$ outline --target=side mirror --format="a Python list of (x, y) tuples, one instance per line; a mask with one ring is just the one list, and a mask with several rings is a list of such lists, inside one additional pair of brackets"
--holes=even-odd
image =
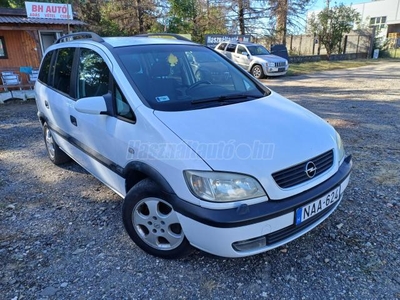
[(92, 97), (82, 98), (76, 101), (74, 106), (77, 111), (82, 113), (98, 115), (107, 113), (107, 107), (106, 102), (103, 96), (94, 96), (96, 97)]

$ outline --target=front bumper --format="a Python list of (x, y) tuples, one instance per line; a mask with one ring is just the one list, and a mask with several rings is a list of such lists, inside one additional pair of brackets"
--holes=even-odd
[(267, 65), (263, 67), (264, 69), (264, 74), (266, 74), (268, 76), (281, 76), (286, 74), (288, 70), (288, 66), (282, 67), (270, 67)]
[[(221, 210), (214, 210), (200, 207), (182, 200), (173, 195), (169, 195), (171, 203), (176, 211), (186, 237), (193, 246), (215, 255), (226, 257), (240, 257), (252, 255), (270, 250), (293, 240), (314, 228), (329, 216), (337, 207), (341, 201), (344, 191), (348, 184), (352, 165), (351, 156), (347, 156), (337, 173), (327, 180), (319, 185), (302, 193), (286, 199), (277, 201), (270, 201), (249, 206), (243, 205), (237, 208)], [(295, 225), (296, 209), (314, 201), (340, 185), (341, 196), (339, 201), (299, 225)], [(246, 242), (250, 241), (247, 247), (236, 247)]]

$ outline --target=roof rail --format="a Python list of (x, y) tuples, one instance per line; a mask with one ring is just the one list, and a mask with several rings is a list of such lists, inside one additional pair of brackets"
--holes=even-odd
[(75, 39), (84, 38), (88, 38), (94, 41), (99, 42), (104, 42), (103, 38), (96, 34), (97, 33), (89, 32), (77, 32), (69, 34), (63, 36), (59, 38), (55, 41), (55, 44), (60, 43), (64, 40), (69, 38), (73, 40)]
[(175, 39), (179, 40), (192, 42), (192, 41), (178, 34), (172, 33), (148, 33), (146, 34), (139, 34), (134, 36), (137, 37), (147, 37), (164, 38), (168, 38)]

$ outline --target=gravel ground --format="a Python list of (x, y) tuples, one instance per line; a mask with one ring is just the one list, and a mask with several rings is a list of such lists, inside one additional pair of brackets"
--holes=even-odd
[(121, 199), (76, 164), (71, 163), (61, 167), (55, 166), (47, 159), (34, 101), (7, 103), (0, 107), (0, 299), (251, 299), (400, 299), (400, 210), (400, 125), (400, 62), (382, 62), (369, 67), (327, 72), (304, 76), (270, 79), (263, 81), (276, 91), (313, 111), (335, 126), (344, 140), (347, 152), (353, 154), (354, 167), (351, 181), (339, 209), (316, 229), (283, 247), (256, 256), (239, 259), (227, 259), (217, 258), (198, 251), (181, 260), (163, 260), (146, 254), (136, 247), (125, 232), (121, 220)]

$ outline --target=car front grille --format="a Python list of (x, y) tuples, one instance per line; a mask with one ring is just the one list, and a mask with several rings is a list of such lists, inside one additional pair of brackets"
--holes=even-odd
[[(320, 175), (326, 171), (332, 166), (333, 162), (333, 150), (330, 150), (318, 156), (286, 169), (273, 173), (272, 176), (277, 184), (282, 188), (289, 188), (307, 181)], [(308, 162), (312, 162), (315, 166), (316, 170), (315, 174), (311, 177), (307, 175), (306, 170)]]
[(275, 65), (275, 67), (284, 67), (286, 64), (286, 62), (276, 62)]

